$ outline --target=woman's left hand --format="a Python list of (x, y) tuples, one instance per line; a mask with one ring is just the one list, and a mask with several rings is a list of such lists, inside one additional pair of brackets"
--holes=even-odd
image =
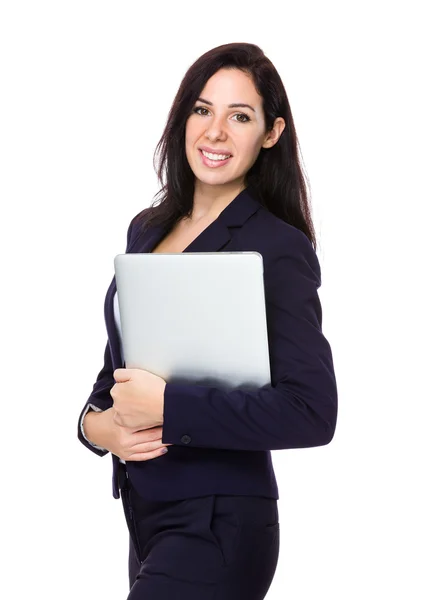
[(119, 425), (137, 430), (150, 428), (162, 425), (164, 421), (164, 390), (167, 382), (160, 377), (146, 370), (134, 368), (118, 368), (112, 373), (116, 383), (111, 389), (110, 393), (113, 399), (113, 421)]

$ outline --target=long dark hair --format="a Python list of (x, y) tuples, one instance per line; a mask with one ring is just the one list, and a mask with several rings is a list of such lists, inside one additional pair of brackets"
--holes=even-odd
[[(263, 99), (266, 134), (272, 129), (275, 119), (281, 116), (285, 121), (285, 128), (275, 145), (268, 149), (262, 148), (255, 162), (245, 177), (245, 184), (255, 198), (273, 214), (302, 231), (316, 249), (316, 241), (305, 177), (299, 160), (300, 148), (287, 95), (280, 76), (272, 63), (258, 46), (250, 43), (230, 43), (211, 49), (194, 62), (184, 76), (170, 110), (166, 126), (154, 152), (154, 167), (162, 187), (152, 205), (135, 216), (136, 221), (144, 215), (143, 228), (160, 224), (170, 228), (182, 217), (192, 215), (195, 176), (188, 163), (185, 150), (185, 132), (186, 122), (196, 101), (209, 78), (221, 68), (239, 69), (251, 76), (257, 91)], [(158, 152), (160, 156), (158, 170), (155, 163)]]

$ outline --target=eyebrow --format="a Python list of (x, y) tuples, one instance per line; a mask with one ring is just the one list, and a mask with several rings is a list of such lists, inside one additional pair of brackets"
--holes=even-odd
[[(228, 105), (228, 108), (242, 107), (246, 107), (249, 108), (255, 112), (256, 112), (254, 108), (248, 104), (242, 103), (233, 103)], [(199, 101), (200, 101), (211, 106), (213, 106), (213, 103), (200, 97), (196, 100)]]

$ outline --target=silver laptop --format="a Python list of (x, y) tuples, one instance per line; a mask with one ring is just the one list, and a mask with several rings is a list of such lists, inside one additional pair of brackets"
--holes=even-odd
[(263, 257), (258, 251), (240, 252), (152, 253), (137, 253), (119, 254), (114, 259), (114, 265), (121, 325), (124, 360), (127, 368), (142, 368), (158, 375), (168, 382), (213, 385), (224, 389), (261, 387), (271, 382), (263, 274)]

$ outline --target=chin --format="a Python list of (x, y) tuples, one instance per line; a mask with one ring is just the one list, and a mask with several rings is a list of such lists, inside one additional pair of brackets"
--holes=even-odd
[(209, 176), (200, 174), (196, 174), (196, 179), (202, 183), (208, 185), (222, 185), (231, 183), (236, 179), (231, 177), (218, 175), (214, 174), (213, 176)]

